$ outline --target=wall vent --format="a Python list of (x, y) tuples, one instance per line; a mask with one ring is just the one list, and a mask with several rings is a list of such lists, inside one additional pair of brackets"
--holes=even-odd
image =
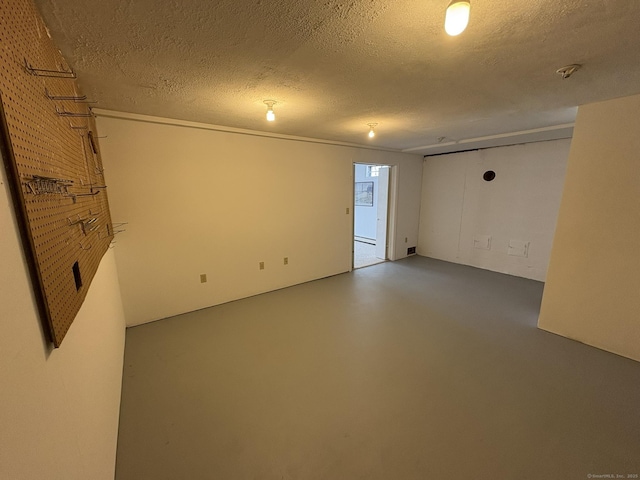
[(415, 246), (413, 247), (409, 247), (407, 250), (407, 255), (412, 255), (416, 254), (416, 248)]

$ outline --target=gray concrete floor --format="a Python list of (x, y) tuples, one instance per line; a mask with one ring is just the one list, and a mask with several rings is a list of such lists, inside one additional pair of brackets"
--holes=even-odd
[(640, 475), (640, 364), (537, 329), (536, 322), (543, 287), (542, 283), (415, 256), (398, 262), (387, 262), (364, 269), (129, 329), (127, 335), (116, 479), (120, 480), (277, 479), (587, 479), (589, 475)]

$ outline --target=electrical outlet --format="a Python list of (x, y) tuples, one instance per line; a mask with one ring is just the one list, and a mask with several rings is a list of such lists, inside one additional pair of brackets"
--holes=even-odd
[(200, 277), (200, 282), (202, 283), (206, 283), (207, 281), (207, 275), (205, 274), (201, 274)]
[(289, 261), (288, 262), (288, 257), (284, 257), (284, 265), (288, 265)]
[(405, 243), (408, 243), (408, 237), (405, 237)]
[(260, 270), (264, 270), (265, 266), (264, 262), (259, 262), (259, 268)]
[(350, 212), (350, 210), (347, 206), (346, 211), (347, 216)]

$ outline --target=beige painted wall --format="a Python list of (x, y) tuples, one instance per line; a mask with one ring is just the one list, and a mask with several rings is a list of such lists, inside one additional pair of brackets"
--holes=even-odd
[(92, 480), (113, 479), (114, 473), (124, 347), (124, 319), (113, 252), (109, 251), (102, 261), (88, 293), (87, 298), (60, 348), (53, 351), (44, 340), (43, 331), (38, 316), (10, 201), (4, 168), (0, 166), (0, 320), (2, 328), (0, 342), (0, 479)]
[[(135, 325), (323, 277), (349, 271), (351, 267), (353, 207), (353, 162), (397, 165), (397, 201), (393, 205), (397, 221), (390, 229), (395, 240), (394, 258), (406, 257), (406, 247), (417, 244), (422, 162), (421, 156), (210, 130), (207, 126), (193, 124), (173, 125), (168, 119), (134, 116), (137, 120), (111, 117), (123, 114), (105, 112), (98, 117), (101, 146), (108, 180), (112, 213), (115, 222), (128, 222), (125, 233), (117, 235), (116, 257), (127, 323)], [(208, 283), (200, 283), (200, 274), (207, 274)], [(265, 262), (265, 270), (259, 271), (259, 262)], [(288, 256), (289, 264), (284, 266), (283, 258)]]
[[(418, 254), (430, 257), (541, 281), (545, 280), (560, 201), (571, 140), (565, 139), (457, 153), (426, 158), (423, 174)], [(511, 240), (529, 243), (527, 257), (510, 255), (509, 246)], [(482, 246), (474, 241), (480, 237), (491, 237), (489, 249), (476, 248)], [(488, 170), (496, 171), (496, 178), (490, 182), (483, 181), (483, 173)]]
[(579, 108), (564, 190), (538, 325), (543, 329), (640, 361), (640, 205), (640, 95), (583, 106)]

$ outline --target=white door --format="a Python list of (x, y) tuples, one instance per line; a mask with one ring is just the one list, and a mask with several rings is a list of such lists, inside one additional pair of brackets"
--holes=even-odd
[(376, 257), (385, 260), (387, 259), (387, 235), (388, 213), (389, 179), (389, 174), (390, 170), (389, 166), (382, 166), (379, 171), (378, 183), (377, 204), (376, 240)]

